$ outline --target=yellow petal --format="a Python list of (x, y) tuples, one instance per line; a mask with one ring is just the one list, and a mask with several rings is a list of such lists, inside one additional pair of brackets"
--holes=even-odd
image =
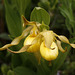
[(30, 32), (33, 27), (34, 26), (30, 26), (28, 27), (24, 30), (22, 34), (22, 38), (26, 38), (24, 37), (27, 36), (29, 32)]
[(60, 36), (56, 34), (54, 35), (59, 38), (61, 41), (70, 45), (74, 48), (75, 48), (75, 44), (71, 44), (68, 39), (64, 36), (60, 35)]
[(31, 26), (29, 27), (23, 31), (22, 35), (16, 38), (9, 44), (7, 44), (1, 48), (0, 49), (0, 50), (4, 50), (7, 49), (7, 48), (12, 46), (15, 45), (19, 44), (20, 40), (24, 38), (26, 36), (27, 36), (30, 31), (33, 27), (34, 26)]
[(12, 46), (12, 44), (6, 44), (6, 45), (0, 48), (0, 50), (5, 50), (7, 48)]
[(50, 61), (56, 59), (58, 55), (58, 48), (56, 44), (55, 43), (54, 41), (51, 45), (51, 48), (55, 48), (53, 50), (46, 47), (44, 42), (42, 42), (40, 47), (40, 51), (41, 55), (45, 60)]
[(30, 32), (30, 36), (34, 37), (38, 35), (39, 32), (37, 27), (35, 25), (32, 30)]
[(65, 51), (66, 53), (67, 49), (64, 50), (61, 46), (61, 42), (59, 40), (55, 40), (57, 41), (57, 45), (60, 51), (64, 53)]
[(40, 39), (36, 41), (36, 39), (32, 44), (32, 42), (35, 38), (36, 37), (31, 37), (30, 35), (25, 39), (24, 43), (24, 47), (26, 45), (32, 45), (28, 48), (27, 52), (35, 52), (39, 50), (40, 48)]
[(43, 36), (39, 34), (39, 35), (36, 36), (31, 43), (32, 44), (34, 44), (38, 42), (38, 40), (40, 44), (41, 44)]
[(21, 53), (27, 51), (27, 49), (32, 45), (26, 45), (23, 47), (18, 51), (13, 51), (7, 48), (8, 51), (14, 53)]
[(62, 42), (67, 43), (69, 44), (69, 40), (64, 36), (61, 35), (57, 37), (62, 41)]
[(75, 48), (75, 44), (69, 44), (74, 48)]
[(45, 44), (45, 46), (48, 48), (52, 48), (50, 47), (52, 43), (54, 40), (54, 36), (53, 31), (44, 31), (40, 33), (40, 34), (44, 36)]
[(36, 22), (29, 22), (22, 14), (23, 22), (24, 22), (23, 26), (25, 27), (27, 25), (36, 25)]

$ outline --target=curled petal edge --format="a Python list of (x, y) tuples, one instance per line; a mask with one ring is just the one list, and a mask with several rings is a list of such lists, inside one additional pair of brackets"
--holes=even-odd
[(28, 51), (26, 50), (32, 45), (26, 45), (23, 47), (18, 51), (13, 51), (7, 48), (8, 51), (12, 53), (20, 53)]
[(70, 43), (68, 39), (64, 36), (60, 35), (60, 36), (54, 33), (55, 36), (57, 37), (63, 42), (68, 44), (74, 48), (75, 48), (75, 44)]
[(57, 45), (59, 50), (64, 53), (65, 52), (67, 51), (67, 47), (65, 47), (65, 50), (63, 49), (61, 45), (61, 41), (57, 40), (55, 41), (57, 41)]
[(29, 26), (31, 27), (26, 28), (21, 35), (21, 36), (18, 37), (13, 40), (10, 44), (6, 44), (6, 45), (0, 48), (0, 50), (4, 50), (7, 49), (7, 48), (12, 46), (15, 45), (19, 44), (19, 43), (24, 37), (28, 35), (28, 34), (31, 30), (33, 27), (34, 26)]
[(27, 25), (36, 25), (36, 22), (32, 21), (34, 22), (29, 22), (22, 14), (23, 23), (23, 27), (25, 27)]

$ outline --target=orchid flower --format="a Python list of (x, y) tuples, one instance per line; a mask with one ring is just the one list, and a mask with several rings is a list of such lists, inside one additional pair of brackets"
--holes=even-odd
[[(75, 48), (75, 44), (71, 44), (68, 39), (64, 36), (62, 35), (58, 35), (51, 30), (48, 30), (48, 26), (46, 25), (42, 22), (42, 24), (41, 24), (37, 22), (30, 22), (24, 18), (24, 16), (22, 16), (23, 18), (23, 22), (24, 20), (23, 26), (30, 25), (30, 26), (25, 29), (20, 36), (16, 38), (9, 44), (7, 44), (1, 48), (0, 49), (1, 50), (5, 50), (6, 49), (11, 52), (14, 53), (16, 53), (27, 52), (25, 51), (34, 53), (37, 59), (40, 60), (40, 57), (43, 57), (45, 60), (50, 61), (56, 59), (59, 53), (59, 51), (57, 50), (59, 50), (64, 53), (65, 51), (66, 53), (67, 49), (65, 46), (65, 50), (62, 48), (61, 43), (62, 42), (66, 43), (73, 47), (74, 48)], [(24, 39), (26, 36), (26, 39), (24, 41), (24, 46), (18, 51), (13, 51), (9, 49), (9, 47), (19, 44), (20, 40)], [(57, 39), (58, 37), (59, 39), (60, 40)]]

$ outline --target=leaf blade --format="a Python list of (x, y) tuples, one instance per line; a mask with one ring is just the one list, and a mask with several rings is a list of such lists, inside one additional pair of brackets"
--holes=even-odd
[(50, 23), (50, 16), (47, 12), (47, 10), (46, 12), (43, 8), (37, 7), (35, 7), (32, 12), (30, 18), (31, 21), (35, 21), (41, 23), (42, 23), (42, 21), (47, 25), (51, 24)]

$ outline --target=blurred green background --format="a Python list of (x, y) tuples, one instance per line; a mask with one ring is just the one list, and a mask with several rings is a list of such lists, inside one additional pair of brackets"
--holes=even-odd
[[(22, 32), (23, 31), (23, 28), (22, 28), (22, 20), (21, 20), (21, 15), (24, 15), (27, 19), (30, 20), (30, 16), (33, 9), (36, 7), (40, 7), (46, 10), (49, 14), (50, 15), (50, 23), (49, 26), (51, 30), (53, 30), (56, 33), (60, 35), (61, 34), (61, 35), (65, 35), (71, 42), (75, 43), (75, 0), (0, 0), (0, 47), (2, 47), (4, 45), (11, 42), (12, 39), (14, 39), (15, 37), (19, 36)], [(48, 65), (46, 65), (44, 63), (40, 63), (43, 64), (42, 66), (40, 64), (39, 67), (37, 67), (37, 63), (33, 63), (36, 62), (36, 60), (34, 60), (35, 58), (32, 54), (29, 54), (30, 53), (12, 54), (13, 53), (7, 52), (7, 51), (0, 51), (0, 75), (41, 75), (44, 74), (44, 75), (49, 75), (50, 74), (50, 75), (75, 75), (75, 49), (72, 48), (70, 47), (70, 48), (68, 48), (70, 50), (67, 54), (65, 54), (65, 57), (64, 54), (61, 55), (61, 60), (62, 62), (59, 61), (58, 64), (54, 64), (58, 66), (58, 64), (62, 63), (59, 67), (56, 68), (56, 67), (54, 67), (57, 70), (53, 71), (54, 73), (51, 74), (48, 71), (49, 70), (49, 67), (47, 67)], [(19, 46), (12, 48), (14, 50), (15, 49), (18, 50), (19, 48), (21, 48), (22, 45), (22, 43), (20, 43), (20, 46)], [(58, 59), (52, 63), (57, 62), (58, 61)], [(44, 73), (44, 71), (46, 71), (47, 70), (47, 72)], [(47, 64), (47, 61), (44, 62)], [(45, 68), (45, 69), (42, 69), (42, 67)], [(48, 68), (48, 70), (46, 69), (46, 67)], [(43, 59), (41, 61), (44, 61)], [(45, 16), (44, 14), (43, 16)], [(17, 73), (15, 74), (15, 72)], [(69, 54), (67, 55), (67, 54)], [(28, 57), (26, 58), (26, 57)], [(30, 57), (32, 57), (30, 58)], [(63, 59), (63, 58), (65, 58)], [(33, 59), (31, 60), (31, 59)], [(35, 64), (33, 65), (33, 64)], [(52, 68), (50, 67), (50, 68)], [(42, 13), (43, 14), (43, 13)], [(35, 16), (36, 17), (36, 16)], [(22, 41), (23, 41), (23, 40)], [(64, 44), (65, 45), (65, 44)], [(69, 46), (68, 47), (69, 47)], [(63, 55), (63, 56), (62, 55)], [(45, 66), (44, 65), (45, 65)], [(37, 67), (37, 68), (36, 67)], [(46, 70), (45, 70), (46, 69)], [(19, 72), (20, 71), (20, 72)], [(29, 73), (30, 72), (30, 73)], [(37, 74), (36, 74), (37, 73)]]

